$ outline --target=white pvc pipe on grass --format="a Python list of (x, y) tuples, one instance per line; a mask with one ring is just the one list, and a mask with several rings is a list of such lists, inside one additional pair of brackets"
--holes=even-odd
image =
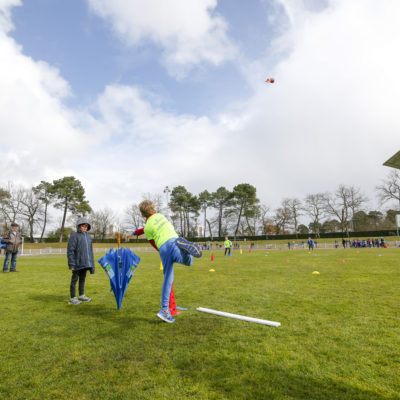
[(255, 318), (240, 315), (228, 313), (226, 312), (214, 310), (206, 308), (199, 307), (198, 306), (197, 311), (203, 312), (216, 315), (230, 318), (237, 319), (249, 322), (253, 322), (256, 323), (275, 327), (279, 327), (281, 324), (278, 322), (271, 321)]

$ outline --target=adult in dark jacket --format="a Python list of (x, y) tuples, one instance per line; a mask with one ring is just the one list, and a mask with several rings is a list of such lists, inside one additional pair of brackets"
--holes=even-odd
[(3, 235), (2, 242), (6, 244), (4, 264), (3, 265), (3, 273), (7, 273), (9, 264), (11, 258), (11, 263), (10, 272), (18, 272), (16, 269), (17, 256), (19, 248), (19, 246), (22, 242), (22, 235), (18, 232), (19, 226), (16, 222), (11, 224), (11, 229), (9, 230)]
[[(92, 275), (95, 271), (92, 242), (91, 238), (87, 233), (91, 228), (89, 221), (85, 218), (80, 218), (77, 222), (77, 232), (72, 234), (69, 239), (67, 251), (68, 263), (69, 268), (72, 272), (70, 288), (70, 297), (69, 304), (77, 305), (83, 302), (89, 302), (91, 299), (84, 294), (86, 274), (87, 274), (88, 269)], [(76, 297), (76, 284), (79, 279), (79, 297)]]

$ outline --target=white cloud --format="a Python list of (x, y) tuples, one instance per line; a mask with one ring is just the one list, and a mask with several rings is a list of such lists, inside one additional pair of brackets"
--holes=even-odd
[(124, 43), (135, 46), (152, 42), (163, 49), (163, 61), (170, 73), (178, 78), (184, 76), (190, 68), (203, 62), (209, 63), (213, 65), (219, 65), (225, 61), (233, 58), (235, 54), (235, 47), (228, 37), (227, 32), (228, 27), (226, 22), (221, 16), (213, 14), (217, 4), (217, 0), (171, 0), (167, 1), (159, 0), (133, 0), (128, 2), (124, 0), (88, 0), (91, 9), (100, 16), (111, 23), (113, 30)]
[(64, 106), (63, 101), (70, 92), (69, 84), (60, 76), (59, 71), (43, 61), (36, 62), (23, 54), (23, 49), (6, 33), (12, 28), (11, 13), (12, 6), (19, 5), (19, 1), (2, 1), (0, 3), (0, 124), (1, 133), (0, 164), (3, 183), (10, 179), (25, 184), (33, 184), (46, 176), (55, 178), (60, 173), (71, 171), (72, 167), (71, 160), (78, 158), (88, 144), (89, 135), (84, 132), (77, 125), (76, 113)]
[(154, 106), (147, 93), (134, 87), (110, 85), (87, 110), (75, 110), (67, 107), (63, 101), (70, 95), (70, 88), (57, 69), (42, 61), (36, 61), (23, 54), (23, 49), (3, 30), (0, 34), (0, 121), (1, 131), (0, 168), (2, 172), (2, 186), (9, 180), (25, 185), (37, 184), (41, 180), (51, 180), (72, 174), (81, 180), (87, 190), (87, 197), (95, 208), (108, 205), (120, 210), (132, 202), (140, 200), (142, 193), (161, 191), (166, 184), (177, 185), (199, 175), (199, 166), (205, 163), (212, 168), (215, 152), (219, 149), (223, 134), (208, 117), (196, 117), (189, 115), (176, 115), (163, 111), (161, 106)]
[[(400, 3), (388, 0), (377, 3), (373, 1), (350, 2), (341, 0), (333, 1), (325, 8), (314, 13), (309, 7), (299, 7), (300, 2), (282, 1), (290, 16), (290, 25), (287, 17), (283, 17), (286, 30), (274, 43), (273, 55), (291, 50), (278, 64), (267, 70), (268, 57), (243, 66), (254, 89), (254, 95), (238, 107), (246, 124), (237, 132), (236, 139), (243, 142), (238, 152), (234, 147), (228, 151), (232, 154), (240, 154), (248, 160), (252, 159), (253, 172), (257, 175), (258, 188), (261, 196), (275, 203), (283, 197), (304, 195), (309, 192), (332, 191), (341, 183), (359, 185), (370, 197), (374, 197), (374, 187), (389, 170), (380, 165), (400, 147), (400, 126), (397, 109), (400, 96), (400, 83), (398, 76), (400, 65), (399, 45), (400, 27), (397, 21), (400, 10)], [(263, 79), (268, 73), (277, 79), (273, 85), (262, 84)]]
[(100, 123), (107, 137), (107, 141), (100, 152), (91, 154), (89, 164), (99, 166), (95, 168), (86, 168), (87, 186), (98, 193), (102, 192), (115, 193), (108, 199), (114, 204), (118, 204), (120, 208), (139, 200), (144, 192), (161, 193), (166, 185), (173, 186), (195, 182), (200, 183), (202, 190), (206, 188), (215, 170), (218, 172), (219, 152), (229, 138), (228, 129), (206, 117), (199, 118), (189, 115), (174, 115), (152, 105), (141, 91), (133, 87), (115, 85), (107, 87), (96, 103), (95, 110), (101, 117)]
[(0, 32), (6, 32), (10, 31), (13, 27), (13, 25), (11, 19), (11, 9), (16, 6), (20, 6), (21, 4), (21, 0), (0, 0)]

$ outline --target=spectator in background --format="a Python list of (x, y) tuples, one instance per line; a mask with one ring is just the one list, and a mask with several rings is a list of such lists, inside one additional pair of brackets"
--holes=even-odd
[(310, 252), (310, 250), (313, 251), (314, 249), (314, 242), (311, 238), (310, 236), (308, 240), (307, 244), (308, 242), (308, 248)]
[(1, 250), (6, 248), (7, 245), (6, 244), (2, 242), (2, 238), (0, 236), (0, 256), (1, 254)]
[(231, 250), (232, 242), (227, 238), (229, 237), (225, 237), (224, 245), (225, 249), (224, 257), (225, 256), (226, 256), (228, 252), (228, 256), (231, 256)]
[(3, 265), (3, 273), (7, 273), (9, 265), (11, 258), (11, 263), (10, 272), (20, 272), (16, 270), (17, 255), (19, 250), (19, 246), (22, 242), (22, 235), (18, 232), (19, 226), (16, 222), (11, 224), (11, 229), (9, 230), (3, 235), (2, 242), (6, 244), (4, 264)]

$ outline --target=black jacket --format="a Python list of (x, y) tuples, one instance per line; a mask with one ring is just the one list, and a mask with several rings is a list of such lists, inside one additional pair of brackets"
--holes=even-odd
[(76, 270), (89, 269), (91, 274), (95, 273), (95, 268), (93, 252), (92, 241), (91, 237), (86, 233), (79, 232), (75, 232), (69, 238), (67, 251), (68, 263), (69, 268)]

